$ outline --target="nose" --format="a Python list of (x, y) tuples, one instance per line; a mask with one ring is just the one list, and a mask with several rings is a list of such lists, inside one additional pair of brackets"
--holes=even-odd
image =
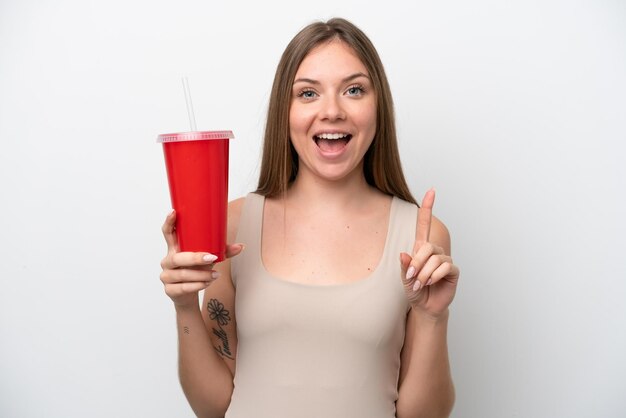
[(321, 103), (320, 115), (323, 120), (335, 121), (336, 120), (341, 120), (345, 118), (346, 114), (339, 97), (332, 95), (327, 95), (324, 99), (320, 101)]

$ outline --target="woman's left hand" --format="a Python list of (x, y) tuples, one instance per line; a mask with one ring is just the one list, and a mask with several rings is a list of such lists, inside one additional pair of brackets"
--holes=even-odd
[[(459, 276), (459, 269), (453, 262), (450, 256), (443, 247), (431, 242), (432, 208), (434, 203), (435, 193), (431, 188), (426, 194), (419, 210), (417, 222), (416, 239), (412, 258), (409, 254), (401, 253), (400, 257), (403, 283), (405, 291), (412, 308), (432, 317), (437, 318), (444, 314), (454, 297)], [(445, 245), (449, 246), (449, 237), (446, 229), (442, 226), (445, 233)]]

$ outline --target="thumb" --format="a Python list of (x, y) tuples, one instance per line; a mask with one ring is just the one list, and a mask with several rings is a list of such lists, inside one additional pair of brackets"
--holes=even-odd
[(226, 250), (226, 255), (225, 253), (226, 258), (230, 258), (235, 256), (241, 253), (245, 247), (244, 244), (238, 243), (236, 244), (231, 244), (227, 245)]
[(176, 213), (173, 209), (168, 215), (162, 227), (162, 232), (164, 236), (168, 249), (168, 253), (177, 252), (179, 251), (179, 247), (176, 232)]

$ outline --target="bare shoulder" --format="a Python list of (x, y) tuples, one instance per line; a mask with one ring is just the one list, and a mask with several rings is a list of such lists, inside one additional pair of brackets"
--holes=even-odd
[(245, 201), (245, 197), (241, 197), (236, 199), (229, 202), (228, 205), (229, 212), (231, 211), (235, 212), (240, 213), (242, 208)]

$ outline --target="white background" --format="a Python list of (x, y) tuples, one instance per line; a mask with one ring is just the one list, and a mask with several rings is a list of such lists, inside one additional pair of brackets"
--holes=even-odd
[(626, 9), (624, 1), (482, 0), (377, 2), (320, 0), (313, 2), (140, 1), (0, 0), (0, 234), (0, 417), (192, 417), (177, 380), (174, 311), (159, 282), (159, 262), (166, 250), (159, 228), (170, 208), (162, 153), (155, 141), (157, 134), (189, 130), (180, 76), (189, 76), (199, 130), (232, 129), (236, 136), (231, 148), (231, 199), (255, 189), (265, 112), (275, 66), (285, 45), (300, 28), (316, 19), (343, 16), (360, 26), (372, 38), (385, 64), (395, 99), (403, 165), (411, 187), (418, 199), (432, 185), (438, 190), (435, 212), (448, 226), (453, 237), (453, 253), (463, 275), (451, 315), (450, 352), (457, 392), (454, 417), (622, 417), (626, 412), (626, 303), (625, 221)]

